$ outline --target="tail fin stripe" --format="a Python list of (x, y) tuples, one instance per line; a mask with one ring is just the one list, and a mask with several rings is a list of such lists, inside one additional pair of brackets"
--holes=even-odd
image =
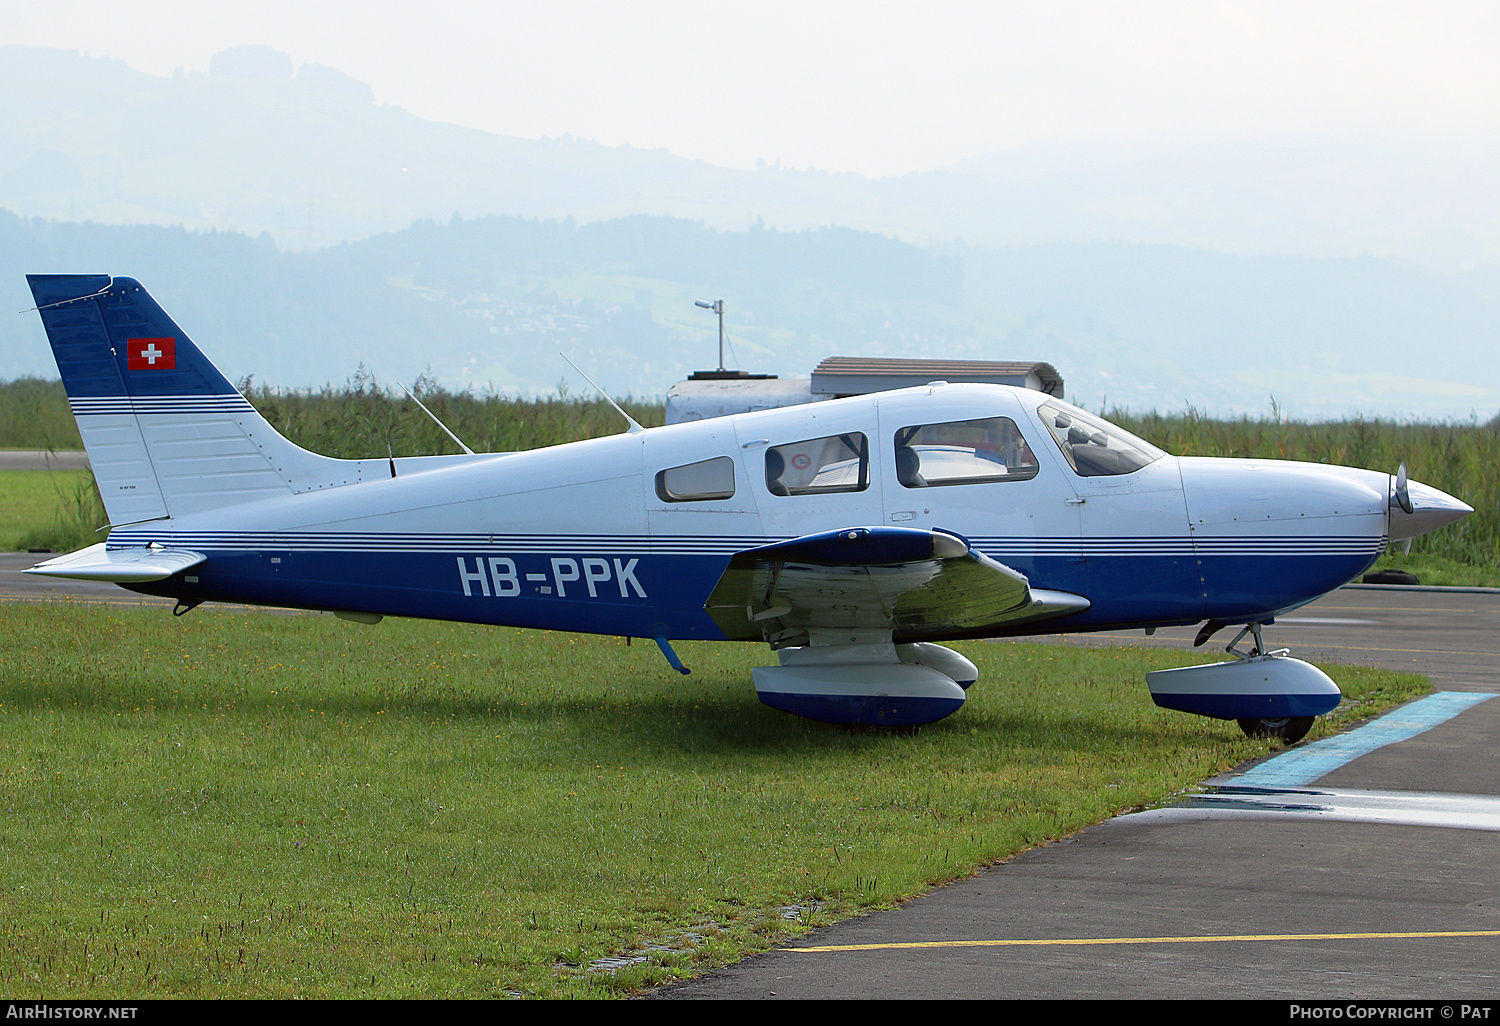
[(216, 412), (255, 412), (253, 406), (239, 394), (220, 396), (178, 396), (134, 397), (124, 396), (75, 398), (70, 400), (71, 409), (75, 416), (112, 414), (174, 414)]

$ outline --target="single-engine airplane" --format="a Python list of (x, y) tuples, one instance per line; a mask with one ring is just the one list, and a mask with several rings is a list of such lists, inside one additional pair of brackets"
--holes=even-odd
[[(978, 674), (973, 662), (938, 641), (1204, 624), (1198, 640), (1240, 624), (1229, 662), (1154, 672), (1147, 683), (1158, 706), (1239, 722), (1243, 730), (1295, 740), (1341, 699), (1337, 685), (1313, 666), (1264, 647), (1261, 627), (1353, 579), (1373, 563), (1389, 543), (1431, 531), (1473, 512), (1456, 498), (1396, 474), (1288, 461), (1174, 457), (1098, 417), (1037, 391), (998, 385), (932, 383), (926, 386), (644, 430), (524, 452), (349, 460), (314, 455), (281, 437), (135, 280), (104, 275), (33, 275), (28, 278), (110, 519), (107, 541), (33, 567), (30, 573), (117, 583), (138, 592), (177, 599), (177, 615), (207, 600), (324, 610), (358, 622), (400, 616), (650, 638), (680, 672), (674, 639), (769, 642), (780, 663), (752, 671), (765, 704), (817, 720), (910, 727), (955, 713)], [(1255, 643), (1248, 653), (1234, 647), (1248, 632)]]

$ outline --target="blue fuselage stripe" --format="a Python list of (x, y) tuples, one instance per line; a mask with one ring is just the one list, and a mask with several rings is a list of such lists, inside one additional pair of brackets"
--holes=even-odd
[[(304, 535), (268, 533), (222, 545), (227, 536), (181, 534), (158, 537), (163, 545), (206, 553), (208, 560), (190, 572), (134, 589), (177, 598), (339, 610), (593, 633), (681, 639), (721, 639), (724, 634), (703, 608), (734, 553), (748, 547), (744, 539), (705, 539), (696, 552), (688, 539), (622, 537), (505, 539), (500, 536), (433, 536), (396, 543), (393, 538), (336, 541), (325, 535), (316, 542)], [(1175, 556), (1007, 557), (1001, 561), (1028, 576), (1033, 586), (1088, 596), (1094, 604), (1087, 611), (1047, 624), (1047, 631), (1078, 631), (1261, 615), (1300, 604), (1351, 579), (1374, 560), (1371, 554), (1272, 555), (1253, 556)], [(1033, 627), (1004, 629), (1001, 634), (1037, 633)]]

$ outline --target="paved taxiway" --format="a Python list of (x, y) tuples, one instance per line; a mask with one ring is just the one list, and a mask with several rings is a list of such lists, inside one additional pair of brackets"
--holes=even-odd
[(77, 451), (13, 450), (0, 450), (0, 470), (69, 470), (84, 469), (90, 466), (85, 453)]
[[(1057, 844), (1031, 851), (896, 909), (826, 928), (711, 975), (658, 990), (653, 998), (1063, 998), (1494, 999), (1500, 994), (1500, 700), (1459, 700), (1457, 716), (1408, 738), (1378, 748), (1292, 789), (1253, 788), (1109, 821)], [(1357, 588), (1340, 590), (1278, 623), (1266, 640), (1310, 660), (1379, 665), (1427, 674), (1438, 691), (1500, 693), (1500, 594)], [(1064, 644), (1136, 644), (1189, 648), (1193, 630), (1063, 640)], [(1248, 766), (1210, 782), (1230, 789)]]
[[(1500, 997), (1500, 705), (1500, 699), (1468, 704), (1460, 698), (1460, 713), (1436, 726), (1370, 752), (1293, 787), (1229, 790), (1170, 809), (1124, 816), (1014, 859), (896, 909), (817, 931), (784, 948), (655, 993), (654, 998), (1043, 998), (1076, 997), (1383, 999)], [(1307, 659), (1379, 665), (1426, 674), (1442, 692), (1500, 694), (1500, 593), (1344, 588), (1276, 624), (1266, 639)], [(26, 577), (17, 571), (47, 556), (0, 553), (0, 599), (166, 604), (102, 585)], [(1193, 630), (1062, 639), (1058, 644), (1132, 644), (1188, 648)], [(1214, 780), (1228, 790), (1279, 765), (1273, 758)]]
[(93, 582), (75, 581), (24, 574), (22, 570), (55, 557), (54, 553), (28, 553), (0, 552), (0, 601), (81, 601), (122, 605), (153, 604), (171, 606), (171, 601), (139, 595), (125, 590), (113, 584)]

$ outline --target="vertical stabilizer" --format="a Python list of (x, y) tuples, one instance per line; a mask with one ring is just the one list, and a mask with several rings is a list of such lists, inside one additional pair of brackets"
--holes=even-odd
[(134, 279), (104, 275), (28, 275), (28, 279), (97, 480), (111, 524), (120, 525), (187, 514), (297, 492), (339, 486), (377, 477), (369, 461), (332, 459), (303, 450), (276, 432)]

